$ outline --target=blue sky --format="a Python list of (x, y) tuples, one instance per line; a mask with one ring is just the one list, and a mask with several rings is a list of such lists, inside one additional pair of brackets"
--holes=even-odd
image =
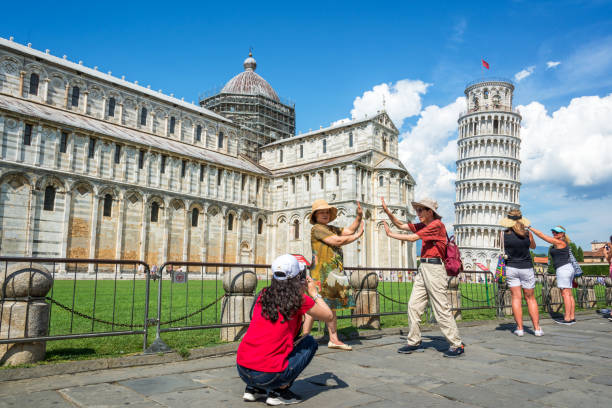
[(479, 60), (484, 57), (492, 67), (485, 75), (516, 80), (515, 104), (523, 114), (524, 138), (521, 199), (525, 215), (543, 230), (558, 224), (566, 226), (579, 244), (586, 248), (591, 240), (602, 240), (612, 235), (612, 159), (612, 127), (602, 119), (612, 117), (612, 19), (611, 1), (488, 2), (252, 2), (106, 2), (87, 3), (79, 2), (29, 2), (27, 13), (18, 2), (5, 3), (0, 35), (43, 50), (106, 71), (192, 101), (205, 91), (218, 87), (242, 70), (242, 63), (252, 45), (258, 64), (257, 72), (270, 82), (280, 96), (295, 101), (298, 131), (307, 131), (343, 118), (357, 117), (381, 108), (384, 94), (394, 121), (401, 127), (402, 159), (419, 183), (417, 193), (438, 197), (449, 224), (453, 219), (456, 121), (466, 83), (484, 76)]

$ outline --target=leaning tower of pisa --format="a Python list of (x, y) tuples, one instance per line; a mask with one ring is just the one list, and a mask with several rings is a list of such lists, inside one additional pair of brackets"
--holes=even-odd
[(508, 80), (485, 80), (469, 84), (465, 90), (467, 101), (467, 110), (458, 118), (458, 151), (454, 231), (460, 248), (466, 270), (478, 270), (477, 262), (494, 270), (499, 252), (499, 221), (511, 208), (519, 208), (520, 174), (520, 114), (512, 108), (514, 85)]

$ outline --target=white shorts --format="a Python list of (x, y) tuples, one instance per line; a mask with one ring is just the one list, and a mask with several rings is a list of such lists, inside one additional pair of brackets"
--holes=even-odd
[(556, 269), (557, 287), (562, 289), (567, 288), (573, 288), (574, 269), (571, 263), (568, 263)]
[(506, 273), (507, 283), (509, 287), (515, 287), (520, 286), (524, 289), (534, 289), (536, 282), (534, 270), (533, 268), (520, 269), (506, 266)]

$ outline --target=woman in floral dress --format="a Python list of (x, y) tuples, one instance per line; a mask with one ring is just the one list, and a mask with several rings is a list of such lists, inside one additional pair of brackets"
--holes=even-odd
[[(329, 205), (325, 200), (320, 199), (313, 202), (310, 222), (313, 226), (311, 232), (311, 244), (314, 261), (310, 274), (320, 287), (320, 293), (334, 314), (334, 319), (328, 323), (329, 339), (328, 347), (345, 350), (352, 350), (351, 346), (347, 345), (339, 340), (337, 330), (336, 310), (354, 309), (355, 305), (352, 291), (343, 268), (343, 261), (342, 246), (351, 243), (360, 238), (364, 231), (364, 224), (362, 220), (363, 212), (359, 203), (357, 203), (357, 214), (353, 223), (349, 227), (341, 228), (328, 224), (337, 217), (337, 208)], [(306, 314), (303, 329), (305, 334), (310, 333), (314, 320)]]

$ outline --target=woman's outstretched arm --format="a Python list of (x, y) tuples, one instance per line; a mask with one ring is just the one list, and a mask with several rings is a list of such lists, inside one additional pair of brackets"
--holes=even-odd
[(402, 230), (410, 231), (410, 229), (408, 223), (404, 223), (402, 222), (394, 216), (387, 206), (383, 196), (381, 199), (383, 209), (389, 218), (392, 223), (397, 227)]
[(337, 247), (345, 245), (353, 242), (361, 237), (364, 231), (365, 224), (361, 221), (358, 231), (350, 235), (332, 235), (322, 239), (323, 242), (331, 246)]
[(357, 201), (357, 206), (356, 217), (354, 221), (347, 227), (343, 228), (341, 235), (344, 236), (348, 236), (354, 234), (359, 227), (362, 221), (363, 215), (363, 211), (362, 209), (359, 201)]
[(546, 235), (541, 232), (533, 227), (528, 227), (528, 230), (532, 232), (541, 239), (549, 243), (554, 245), (556, 249), (562, 249), (566, 247), (567, 245), (565, 241), (554, 238)]
[(403, 234), (395, 233), (391, 232), (391, 231), (386, 221), (383, 221), (383, 225), (385, 229), (387, 236), (388, 236), (395, 239), (408, 241), (413, 242), (417, 241), (417, 240), (421, 239), (418, 235), (413, 233), (409, 234)]

